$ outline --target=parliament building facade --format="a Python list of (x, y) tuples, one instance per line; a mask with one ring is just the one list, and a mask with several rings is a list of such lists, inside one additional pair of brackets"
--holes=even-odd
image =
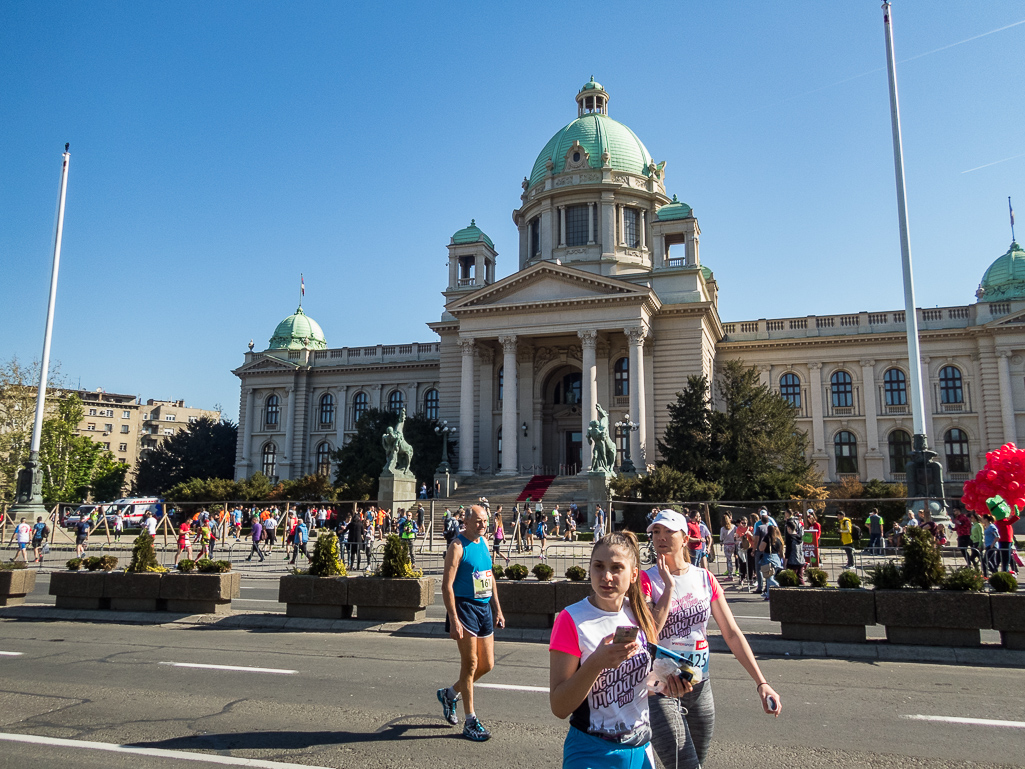
[[(609, 93), (591, 79), (576, 96), (578, 116), (548, 141), (522, 184), (519, 208), (512, 213), (519, 232), (517, 272), (496, 280), (497, 247), (475, 222), (453, 234), (449, 245), (448, 278), (440, 320), (429, 323), (433, 342), (330, 348), (321, 327), (300, 308), (278, 325), (265, 351), (250, 351), (235, 373), (242, 381), (236, 478), (260, 472), (283, 480), (331, 470), (331, 453), (349, 439), (361, 414), (372, 407), (423, 413), (458, 428), (458, 475), (572, 474), (590, 466), (586, 429), (600, 403), (613, 422), (633, 422), (637, 429), (616, 431), (620, 460), (627, 449), (638, 468), (658, 462), (657, 441), (667, 426), (667, 408), (693, 373), (713, 378), (721, 362), (737, 358), (758, 369), (762, 382), (789, 400), (809, 438), (810, 457), (828, 482), (851, 476), (901, 482), (913, 435), (904, 310), (722, 322), (717, 311), (718, 284), (700, 256), (700, 226), (692, 208), (667, 192), (664, 163), (656, 163), (635, 133), (608, 115)], [(983, 465), (986, 450), (1017, 439), (1025, 418), (1025, 252), (1014, 242), (986, 271), (972, 305), (918, 310), (928, 435), (951, 483), (966, 480)]]

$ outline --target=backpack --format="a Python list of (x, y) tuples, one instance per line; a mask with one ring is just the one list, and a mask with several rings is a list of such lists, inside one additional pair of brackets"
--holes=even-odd
[(854, 543), (860, 542), (862, 534), (862, 530), (861, 527), (855, 524), (852, 524), (851, 536)]

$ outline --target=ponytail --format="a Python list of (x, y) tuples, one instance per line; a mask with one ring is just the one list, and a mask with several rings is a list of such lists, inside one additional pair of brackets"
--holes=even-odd
[[(633, 580), (628, 587), (626, 596), (638, 625), (644, 633), (649, 643), (656, 643), (657, 637), (654, 621), (647, 601), (640, 588), (639, 574), (637, 579)], [(635, 535), (629, 530), (609, 533), (603, 537), (595, 544), (595, 548), (601, 545), (622, 548), (628, 552), (633, 562), (633, 566), (640, 571), (640, 551), (638, 541)]]

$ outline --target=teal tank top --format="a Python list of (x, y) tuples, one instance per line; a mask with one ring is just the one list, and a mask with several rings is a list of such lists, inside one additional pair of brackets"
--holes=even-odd
[(490, 601), (493, 590), (494, 578), (492, 572), (492, 561), (489, 549), (483, 537), (476, 543), (467, 539), (463, 534), (458, 534), (458, 540), (463, 548), (463, 557), (457, 568), (453, 584), (454, 596), (459, 600), (468, 600), (486, 603)]

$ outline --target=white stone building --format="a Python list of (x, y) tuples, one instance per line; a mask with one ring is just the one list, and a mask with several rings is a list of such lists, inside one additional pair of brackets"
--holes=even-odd
[[(236, 372), (242, 384), (237, 478), (257, 472), (286, 479), (330, 468), (329, 452), (345, 443), (362, 411), (374, 407), (422, 411), (459, 427), (459, 475), (575, 474), (590, 462), (585, 430), (599, 403), (610, 412), (612, 423), (628, 417), (639, 426), (628, 438), (633, 462), (654, 464), (671, 403), (693, 373), (713, 377), (717, 361), (738, 358), (759, 369), (764, 383), (790, 399), (809, 434), (813, 460), (829, 481), (850, 475), (900, 481), (912, 431), (907, 394), (907, 352), (902, 310), (722, 323), (717, 312), (718, 285), (699, 255), (700, 227), (691, 207), (667, 195), (664, 163), (656, 163), (633, 131), (608, 116), (609, 93), (591, 79), (576, 96), (578, 116), (548, 141), (523, 182), (519, 208), (512, 214), (519, 231), (518, 272), (496, 281), (497, 247), (474, 223), (454, 234), (449, 245), (449, 274), (440, 321), (428, 323), (434, 342), (355, 348), (329, 348), (321, 328), (300, 309), (278, 326), (266, 351), (248, 353)], [(988, 449), (1016, 439), (1025, 414), (1025, 252), (1015, 244), (986, 271), (976, 304), (919, 311), (930, 442), (941, 454), (949, 480), (960, 481), (979, 468)], [(628, 439), (616, 438), (621, 457)]]

